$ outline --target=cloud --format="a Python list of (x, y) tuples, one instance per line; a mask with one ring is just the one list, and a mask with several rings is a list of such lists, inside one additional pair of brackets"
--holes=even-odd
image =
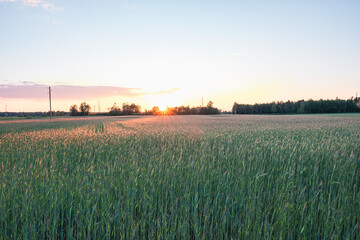
[(38, 7), (40, 5), (41, 1), (42, 0), (22, 0), (23, 5), (33, 7)]
[[(60, 100), (80, 100), (93, 99), (105, 97), (120, 96), (125, 96), (132, 97), (148, 95), (158, 95), (171, 93), (180, 89), (176, 88), (155, 92), (145, 92), (139, 88), (126, 88), (122, 87), (102, 86), (86, 86), (64, 85), (55, 85), (51, 87), (52, 91), (52, 98)], [(48, 86), (43, 84), (37, 84), (33, 82), (25, 81), (18, 85), (14, 84), (0, 84), (0, 98), (17, 99), (24, 99), (39, 100), (46, 99), (48, 95)]]
[(60, 11), (64, 10), (64, 8), (56, 6), (55, 5), (54, 3), (45, 2), (41, 4), (41, 5), (44, 10), (51, 11)]
[(56, 6), (54, 3), (54, 1), (52, 2), (47, 1), (43, 0), (0, 0), (0, 2), (21, 2), (23, 6), (35, 8), (37, 7), (41, 7), (43, 9), (47, 11), (52, 11), (52, 12), (56, 11), (60, 11), (64, 10), (64, 8)]
[(147, 93), (146, 95), (159, 95), (166, 94), (170, 94), (179, 90), (181, 89), (178, 88), (171, 88), (173, 89), (164, 90), (151, 93), (152, 92)]
[(29, 85), (37, 84), (35, 82), (29, 81), (23, 81), (19, 83), (22, 83), (20, 84), (26, 85), (31, 84)]

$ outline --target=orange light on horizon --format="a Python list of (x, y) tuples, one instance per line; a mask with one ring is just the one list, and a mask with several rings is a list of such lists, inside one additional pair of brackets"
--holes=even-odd
[(160, 111), (163, 112), (167, 110), (168, 106), (166, 104), (162, 104), (158, 106)]

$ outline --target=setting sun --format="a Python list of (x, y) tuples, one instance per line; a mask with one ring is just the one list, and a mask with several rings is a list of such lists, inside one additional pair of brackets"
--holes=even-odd
[(165, 104), (160, 105), (158, 106), (161, 112), (162, 110), (162, 112), (166, 111), (166, 110), (168, 106)]
[(156, 106), (160, 108), (158, 109), (163, 112), (164, 111), (169, 107), (172, 107), (180, 105), (183, 101), (183, 100), (180, 95), (176, 92), (172, 93), (159, 95), (149, 95), (145, 97), (144, 96), (145, 101), (149, 103), (151, 107), (152, 106)]

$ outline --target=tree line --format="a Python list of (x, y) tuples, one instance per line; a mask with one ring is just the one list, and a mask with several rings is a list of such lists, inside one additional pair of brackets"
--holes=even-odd
[(326, 113), (343, 113), (360, 112), (360, 98), (357, 97), (346, 100), (337, 99), (333, 100), (322, 100), (324, 99), (316, 100), (300, 100), (295, 102), (291, 101), (285, 102), (281, 101), (269, 103), (252, 104), (239, 104), (235, 102), (233, 105), (232, 112), (234, 114), (303, 114)]
[(205, 115), (216, 114), (220, 114), (221, 112), (219, 109), (214, 107), (214, 103), (210, 100), (206, 107), (195, 107), (185, 106), (181, 105), (180, 107), (169, 107), (164, 111), (160, 111), (159, 107), (156, 106), (151, 109), (153, 110), (145, 110), (144, 114), (149, 115), (159, 115), (163, 114), (170, 115)]
[[(0, 117), (22, 117), (26, 118), (41, 117), (49, 117), (50, 115), (50, 111), (46, 112), (0, 112)], [(68, 116), (69, 114), (69, 112), (61, 111), (52, 111), (51, 114), (53, 116)]]
[[(115, 102), (112, 107), (108, 109), (108, 113), (101, 113), (103, 116), (104, 114), (113, 116), (118, 115), (124, 115), (139, 114), (141, 110), (141, 106), (133, 103), (132, 104), (124, 103), (123, 103), (122, 107), (119, 107)], [(76, 104), (70, 107), (70, 115), (73, 116), (83, 116), (90, 115), (91, 108), (90, 105), (85, 102), (81, 103), (79, 108)]]
[[(117, 116), (122, 115), (143, 114), (148, 115), (160, 115), (164, 114), (169, 115), (199, 115), (214, 114), (218, 114), (222, 112), (219, 109), (214, 107), (214, 103), (210, 100), (206, 107), (193, 107), (187, 106), (173, 107), (169, 107), (165, 110), (161, 111), (158, 106), (154, 106), (151, 110), (145, 110), (142, 114), (141, 109), (141, 106), (134, 103), (129, 104), (127, 103), (123, 103), (122, 106), (118, 106), (115, 102), (111, 108), (108, 108), (108, 113), (100, 113), (103, 115)], [(91, 108), (90, 105), (85, 102), (82, 102), (79, 107), (76, 105), (72, 105), (70, 108), (70, 116), (83, 116), (90, 115)]]
[(85, 102), (84, 102), (80, 104), (80, 108), (75, 104), (70, 107), (70, 115), (73, 116), (80, 116), (89, 115), (91, 109), (90, 105)]
[(124, 115), (139, 114), (141, 110), (141, 106), (134, 103), (130, 104), (130, 105), (127, 103), (123, 103), (122, 108), (121, 108), (114, 103), (114, 104), (109, 110), (109, 115), (113, 115), (111, 116), (118, 115)]
[[(360, 98), (357, 97), (346, 100), (339, 99), (331, 100), (311, 100), (313, 99), (308, 100), (290, 101), (285, 102), (281, 101), (268, 103), (246, 104), (241, 104), (234, 102), (231, 113), (235, 114), (305, 114), (328, 113), (343, 113), (360, 112)], [(97, 113), (103, 115), (109, 115), (113, 116), (122, 115), (143, 114), (148, 115), (203, 115), (212, 114), (229, 113), (231, 112), (223, 112), (214, 106), (213, 102), (210, 100), (206, 106), (191, 107), (189, 106), (169, 107), (165, 110), (161, 111), (158, 106), (154, 106), (151, 110), (145, 110), (141, 113), (141, 106), (134, 103), (123, 103), (121, 107), (115, 103), (109, 108), (107, 113)], [(80, 104), (80, 107), (73, 105), (70, 108), (70, 116), (80, 116), (89, 115), (91, 110), (90, 105), (84, 102)]]

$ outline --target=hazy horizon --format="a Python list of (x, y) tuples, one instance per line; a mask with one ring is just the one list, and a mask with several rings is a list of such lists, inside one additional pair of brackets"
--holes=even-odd
[(116, 102), (119, 106), (124, 102), (140, 104), (143, 108), (186, 105), (199, 106), (203, 97), (205, 105), (211, 99), (219, 109), (230, 110), (234, 102), (253, 103), (307, 99), (348, 99), (360, 91), (360, 15), (360, 1), (305, 1), (297, 2), (275, 1), (195, 1), (170, 2), (166, 1), (113, 1), (21, 0), (0, 0), (0, 84), (0, 112), (5, 111), (5, 103), (9, 112), (26, 111), (48, 111), (48, 95), (47, 86), (51, 86), (53, 91), (53, 110), (68, 111), (70, 106), (85, 101), (96, 110), (100, 99), (101, 111), (105, 111)]

